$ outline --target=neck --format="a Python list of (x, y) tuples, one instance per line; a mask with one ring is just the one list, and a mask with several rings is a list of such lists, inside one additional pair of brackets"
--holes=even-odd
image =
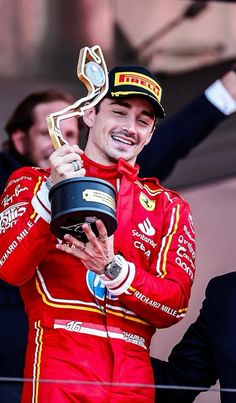
[(108, 157), (105, 153), (103, 153), (99, 150), (94, 150), (90, 147), (87, 145), (85, 149), (85, 153), (86, 157), (98, 164), (106, 166), (116, 166), (118, 162), (117, 160), (113, 160)]

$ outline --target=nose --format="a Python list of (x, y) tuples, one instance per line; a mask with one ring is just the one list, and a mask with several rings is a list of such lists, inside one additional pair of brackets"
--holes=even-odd
[(129, 120), (128, 118), (126, 125), (126, 128), (129, 134), (136, 134), (137, 130), (136, 124), (136, 120), (133, 116), (129, 116)]

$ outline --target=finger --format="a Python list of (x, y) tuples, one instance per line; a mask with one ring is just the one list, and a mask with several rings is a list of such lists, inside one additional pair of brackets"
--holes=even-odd
[(65, 244), (61, 243), (60, 244), (56, 244), (56, 248), (61, 251), (72, 255), (76, 254), (73, 252), (77, 249), (72, 245), (71, 247), (69, 244)]
[(103, 220), (97, 220), (96, 222), (96, 226), (98, 230), (99, 236), (99, 240), (103, 242), (105, 242), (108, 238), (107, 230), (103, 222), (101, 221)]
[(51, 175), (53, 179), (52, 182), (55, 183), (56, 183), (61, 180), (70, 178), (79, 177), (84, 177), (86, 172), (87, 171), (83, 168), (82, 168), (79, 170), (75, 171), (72, 165), (73, 164), (61, 164), (63, 165), (56, 167), (58, 168), (51, 168)]
[(71, 244), (72, 245), (76, 248), (81, 251), (86, 248), (84, 246), (85, 244), (84, 243), (76, 239), (76, 238), (69, 234), (65, 234), (64, 236), (64, 240), (65, 240), (67, 244)]
[(66, 144), (60, 147), (52, 153), (51, 157), (53, 158), (54, 157), (59, 157), (59, 156), (61, 157), (70, 153), (76, 153), (77, 156), (77, 153), (74, 148), (75, 147), (68, 145), (70, 144)]
[(94, 246), (97, 246), (97, 238), (90, 225), (88, 224), (83, 224), (82, 228), (84, 232), (87, 237), (88, 241)]
[(77, 144), (73, 144), (75, 145), (72, 145), (72, 147), (77, 154), (82, 155), (84, 154), (84, 152)]
[(82, 149), (76, 144), (72, 145), (66, 144), (57, 149), (58, 155), (65, 155), (69, 153), (75, 153), (77, 155), (82, 155), (84, 153)]
[(81, 177), (81, 173), (80, 172), (83, 166), (83, 162), (77, 159), (75, 161), (75, 159), (69, 162), (65, 163), (65, 161), (57, 167), (55, 168), (59, 171), (58, 172), (69, 174), (80, 173), (79, 177), (80, 175)]
[(58, 243), (56, 246), (57, 249), (64, 252), (68, 253), (76, 257), (82, 258), (84, 255), (81, 253), (86, 251), (86, 245), (84, 242), (81, 247), (76, 247), (72, 244), (64, 243)]
[(73, 161), (78, 161), (82, 166), (83, 162), (80, 156), (81, 155), (76, 154), (75, 152), (71, 152), (71, 153), (61, 156), (58, 159), (59, 162), (67, 163), (69, 164)]

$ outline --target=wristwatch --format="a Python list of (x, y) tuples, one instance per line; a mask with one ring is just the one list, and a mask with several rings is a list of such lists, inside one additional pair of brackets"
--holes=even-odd
[(117, 278), (120, 273), (122, 269), (122, 266), (118, 258), (115, 256), (113, 260), (105, 266), (104, 270), (104, 274), (111, 280), (113, 280)]

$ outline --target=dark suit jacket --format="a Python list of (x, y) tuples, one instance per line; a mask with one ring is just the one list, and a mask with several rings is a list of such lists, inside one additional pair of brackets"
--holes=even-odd
[(5, 187), (5, 185), (9, 177), (13, 171), (21, 167), (22, 165), (19, 160), (16, 159), (14, 155), (8, 154), (1, 152), (0, 153), (0, 195), (1, 195)]
[(207, 137), (216, 127), (220, 123), (227, 117), (208, 101), (204, 94), (203, 94), (188, 104), (171, 118), (163, 121), (157, 128), (152, 137), (150, 143), (146, 146), (138, 157), (137, 161), (140, 166), (140, 176), (145, 177), (156, 177), (160, 181), (164, 180), (172, 171), (178, 161), (188, 155), (190, 151)]
[[(233, 272), (214, 278), (210, 281), (206, 291), (206, 297), (204, 301), (199, 315), (195, 323), (191, 325), (181, 340), (174, 348), (169, 356), (168, 363), (154, 359), (152, 360), (155, 376), (155, 383), (161, 385), (177, 385), (191, 387), (204, 387), (207, 389), (219, 379), (221, 388), (226, 389), (236, 389), (236, 272)], [(161, 389), (156, 389), (156, 403), (191, 403), (201, 391), (180, 391)], [(221, 393), (221, 399), (222, 403), (236, 403), (236, 393), (226, 391)]]

